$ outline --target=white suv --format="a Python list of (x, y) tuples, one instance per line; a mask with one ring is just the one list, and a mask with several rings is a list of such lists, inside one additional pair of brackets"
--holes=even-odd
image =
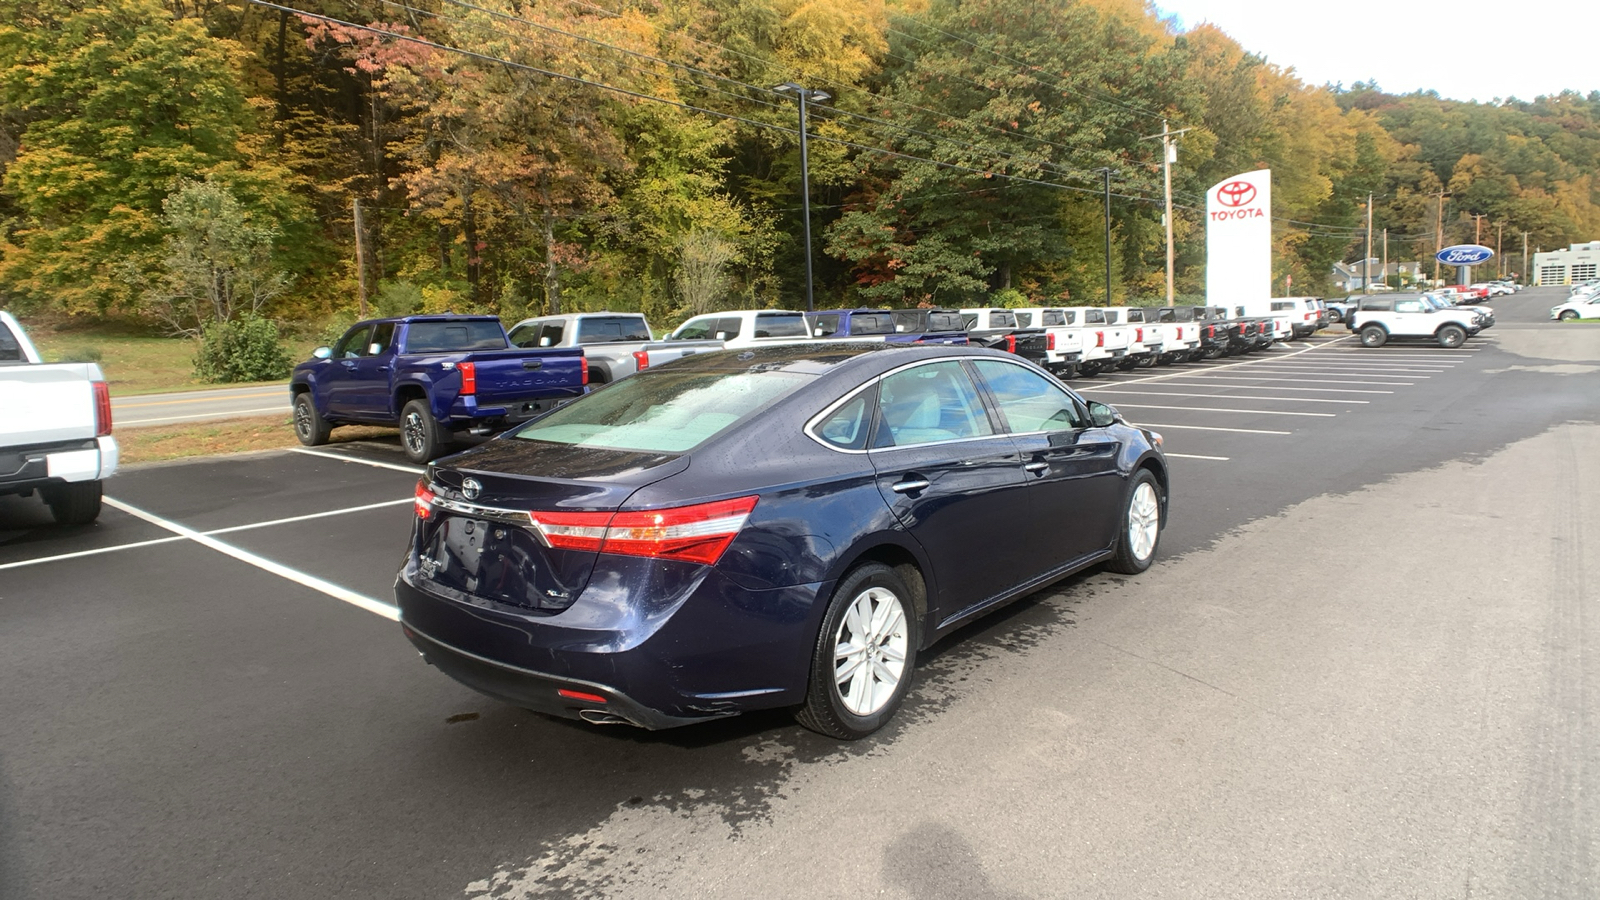
[(1555, 320), (1568, 321), (1579, 319), (1600, 319), (1600, 293), (1594, 293), (1575, 296), (1562, 304), (1551, 308), (1550, 318)]
[(1461, 347), (1469, 336), (1481, 330), (1482, 316), (1467, 309), (1439, 308), (1420, 296), (1363, 297), (1358, 309), (1354, 310), (1349, 317), (1350, 330), (1358, 334), (1363, 347), (1378, 348), (1395, 338), (1431, 338), (1447, 349)]

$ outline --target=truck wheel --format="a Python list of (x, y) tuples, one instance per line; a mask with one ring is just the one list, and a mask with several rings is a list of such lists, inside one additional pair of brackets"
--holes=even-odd
[(426, 400), (414, 399), (405, 404), (401, 414), (400, 429), (403, 449), (407, 458), (414, 463), (426, 463), (443, 454), (453, 441), (434, 417)]
[(66, 526), (86, 525), (95, 521), (100, 513), (102, 504), (102, 485), (100, 481), (54, 484), (41, 489), (41, 495), (51, 510), (52, 516), (58, 524)]
[(293, 406), (293, 423), (297, 438), (304, 446), (319, 446), (328, 443), (332, 427), (316, 409), (309, 390), (296, 395)]
[(1360, 339), (1362, 346), (1370, 348), (1378, 348), (1385, 345), (1388, 335), (1385, 329), (1377, 325), (1369, 325), (1360, 330)]
[(1439, 329), (1436, 336), (1440, 346), (1449, 349), (1457, 348), (1463, 345), (1468, 337), (1465, 330), (1456, 325), (1447, 325)]
[(1126, 574), (1139, 574), (1150, 567), (1158, 544), (1163, 523), (1159, 487), (1155, 478), (1148, 469), (1139, 469), (1132, 481), (1115, 555), (1107, 565), (1111, 571)]
[(852, 570), (839, 582), (829, 602), (816, 643), (805, 704), (795, 714), (801, 726), (844, 741), (862, 738), (881, 728), (891, 718), (910, 688), (918, 642), (918, 631), (909, 589), (893, 568), (877, 563), (867, 563)]

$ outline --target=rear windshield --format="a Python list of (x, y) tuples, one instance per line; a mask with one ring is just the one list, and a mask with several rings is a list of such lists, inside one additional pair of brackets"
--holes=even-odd
[(578, 321), (577, 342), (581, 344), (593, 344), (597, 343), (651, 341), (651, 336), (643, 316), (616, 316), (614, 317), (584, 317)]
[(406, 343), (407, 353), (447, 352), (506, 349), (507, 345), (502, 326), (498, 321), (488, 320), (466, 321), (414, 322), (409, 325)]
[(1106, 324), (1106, 313), (1102, 310), (1095, 309), (1085, 310), (1085, 324)]
[(758, 313), (755, 318), (753, 338), (780, 337), (804, 337), (808, 335), (803, 313)]
[(960, 314), (952, 312), (931, 313), (928, 318), (928, 332), (942, 332), (965, 331), (964, 323)]
[(852, 315), (850, 322), (850, 330), (852, 335), (877, 335), (894, 333), (895, 330), (891, 315), (887, 313), (875, 314), (867, 314), (857, 313)]
[(1275, 312), (1282, 311), (1293, 311), (1295, 308), (1295, 303), (1288, 301), (1273, 301), (1270, 306), (1271, 310)]
[(1072, 314), (1061, 310), (1046, 310), (1041, 312), (1041, 326), (1046, 327), (1055, 327), (1068, 325), (1071, 321)]
[(706, 372), (676, 372), (668, 368), (644, 371), (561, 407), (511, 433), (516, 438), (569, 445), (631, 451), (678, 453), (695, 447), (815, 377), (808, 375), (777, 371)]

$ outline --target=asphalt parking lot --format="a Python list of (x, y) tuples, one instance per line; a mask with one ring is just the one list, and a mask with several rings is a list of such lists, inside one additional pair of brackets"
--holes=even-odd
[[(1600, 886), (1599, 621), (1581, 584), (1600, 577), (1595, 452), (1600, 450), (1600, 328), (1543, 321), (1563, 291), (1533, 289), (1496, 302), (1501, 324), (1456, 350), (1405, 343), (1372, 350), (1326, 333), (1265, 354), (1102, 376), (1072, 386), (1165, 434), (1173, 468), (1172, 514), (1155, 571), (1136, 579), (1089, 572), (949, 638), (919, 663), (918, 685), (900, 718), (880, 737), (844, 746), (802, 730), (779, 712), (655, 734), (557, 721), (486, 700), (423, 665), (395, 626), (390, 588), (409, 529), (416, 469), (385, 441), (133, 468), (116, 475), (99, 525), (60, 530), (37, 501), (0, 497), (0, 897), (859, 896), (1457, 896), (1593, 896)], [(1518, 575), (1490, 595), (1473, 592), (1503, 572)]]

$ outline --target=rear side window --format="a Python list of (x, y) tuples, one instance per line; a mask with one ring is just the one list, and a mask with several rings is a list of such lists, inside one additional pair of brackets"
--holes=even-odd
[(754, 338), (805, 337), (807, 333), (804, 316), (798, 313), (776, 314), (758, 313), (755, 318), (754, 329)]
[(1394, 309), (1394, 300), (1386, 298), (1363, 298), (1360, 302), (1360, 309), (1366, 311), (1389, 311)]
[(14, 336), (6, 325), (0, 322), (0, 364), (13, 363), (18, 363), (23, 361), (20, 343)]
[(395, 322), (383, 322), (377, 324), (374, 329), (373, 334), (367, 346), (365, 355), (374, 356), (381, 355), (391, 350), (395, 328)]
[(877, 393), (875, 387), (861, 391), (817, 422), (813, 430), (816, 435), (830, 445), (847, 450), (859, 450), (866, 449), (873, 412), (876, 407)]
[(1016, 318), (1019, 327), (1026, 328), (1031, 327), (1033, 314), (1030, 312), (1020, 312), (1014, 314)]
[(410, 353), (449, 352), (506, 349), (507, 345), (502, 327), (497, 321), (483, 320), (460, 321), (412, 322), (407, 329), (406, 350)]
[(651, 337), (643, 316), (586, 317), (577, 320), (577, 344), (650, 341)]
[(872, 443), (873, 448), (906, 446), (985, 436), (994, 433), (973, 383), (959, 362), (951, 360), (919, 366), (892, 374), (883, 379), (879, 388), (878, 425)]
[(604, 390), (569, 403), (511, 433), (515, 438), (569, 445), (631, 451), (677, 453), (689, 450), (815, 377), (782, 371), (702, 372), (676, 372), (670, 367), (646, 370), (610, 385)]
[(722, 317), (716, 321), (712, 329), (712, 337), (728, 340), (738, 338), (743, 327), (740, 317)]
[(980, 359), (974, 363), (994, 398), (1012, 433), (1027, 433), (1064, 430), (1088, 427), (1077, 405), (1066, 391), (1036, 373), (1017, 365), (996, 360)]
[(1294, 302), (1284, 301), (1273, 301), (1270, 307), (1273, 312), (1289, 311), (1293, 311), (1295, 307)]

